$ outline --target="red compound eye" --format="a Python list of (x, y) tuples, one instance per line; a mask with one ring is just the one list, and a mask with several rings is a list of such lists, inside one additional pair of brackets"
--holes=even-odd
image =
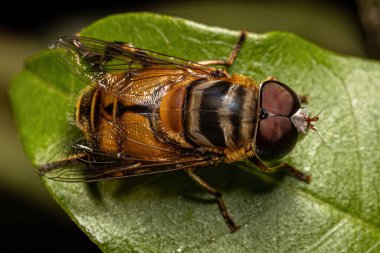
[(260, 90), (260, 107), (266, 111), (272, 114), (290, 117), (297, 111), (300, 109), (301, 105), (300, 99), (296, 93), (286, 85), (276, 81), (267, 81), (262, 84)]
[(256, 136), (256, 154), (264, 161), (276, 160), (281, 158), (288, 154), (292, 150), (296, 144), (298, 139), (298, 132), (289, 118), (281, 116), (274, 115), (270, 115), (264, 119), (259, 121)]
[(262, 84), (260, 88), (260, 115), (256, 133), (255, 144), (255, 153), (264, 161), (276, 160), (281, 158), (288, 154), (293, 149), (297, 142), (298, 138), (298, 132), (291, 120), (290, 117), (300, 109), (301, 105), (300, 99), (294, 91), (284, 84), (279, 82), (270, 80)]

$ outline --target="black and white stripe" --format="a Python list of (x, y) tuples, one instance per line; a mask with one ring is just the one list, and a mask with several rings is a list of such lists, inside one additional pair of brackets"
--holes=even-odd
[(185, 122), (187, 137), (193, 142), (201, 146), (221, 148), (237, 148), (242, 146), (253, 137), (256, 121), (257, 98), (254, 92), (245, 86), (234, 84), (222, 80), (212, 81), (198, 82), (191, 85), (187, 98), (186, 107)]

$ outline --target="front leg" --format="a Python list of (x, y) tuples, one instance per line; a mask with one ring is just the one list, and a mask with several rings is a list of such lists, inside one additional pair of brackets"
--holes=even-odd
[(309, 184), (311, 181), (312, 177), (301, 171), (286, 163), (283, 163), (278, 165), (274, 167), (269, 167), (256, 156), (254, 156), (249, 158), (250, 161), (254, 164), (262, 171), (268, 173), (272, 173), (283, 170), (287, 171), (289, 174), (298, 179)]

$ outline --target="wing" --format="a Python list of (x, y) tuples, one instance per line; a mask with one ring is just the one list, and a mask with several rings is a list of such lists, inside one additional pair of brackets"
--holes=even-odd
[[(114, 141), (122, 143), (123, 148), (118, 152), (106, 152), (104, 146), (94, 148), (83, 138), (77, 139), (74, 145), (66, 149), (58, 146), (59, 151), (53, 152), (49, 152), (53, 155), (47, 155), (49, 158), (48, 162), (37, 167), (37, 172), (42, 175), (54, 180), (70, 182), (86, 182), (156, 173), (185, 169), (186, 168), (205, 165), (213, 163), (215, 159), (205, 156), (194, 150), (180, 150), (168, 145), (161, 141), (152, 138), (153, 131), (146, 124), (137, 122), (133, 123), (125, 124), (121, 127), (115, 126), (113, 122), (108, 122), (109, 127), (100, 129), (92, 135), (100, 144), (102, 139), (107, 141), (106, 145)], [(130, 131), (124, 131), (127, 127)], [(132, 131), (132, 135), (127, 133)]]
[[(138, 162), (132, 163), (132, 161), (128, 162), (115, 162), (111, 168), (111, 163), (106, 167), (101, 163), (97, 163), (93, 161), (84, 161), (92, 164), (83, 165), (85, 164), (73, 164), (57, 170), (50, 171), (45, 174), (39, 173), (42, 175), (53, 180), (65, 182), (90, 182), (103, 180), (129, 177), (148, 174), (155, 174), (189, 168), (193, 168), (197, 166), (202, 166), (211, 164), (205, 161), (195, 159), (193, 160), (183, 160), (163, 162), (153, 162), (149, 163), (145, 162)], [(41, 173), (41, 170), (37, 171)]]
[(178, 170), (205, 165), (212, 164), (211, 160), (205, 158), (200, 156), (183, 156), (171, 157), (163, 156), (161, 157), (145, 155), (137, 155), (133, 153), (122, 152), (117, 154), (109, 154), (100, 149), (94, 149), (84, 145), (79, 144), (75, 146), (75, 151), (80, 153), (72, 153), (65, 159), (42, 165), (37, 167), (37, 172), (41, 175), (57, 181), (72, 182), (89, 182), (117, 178), (121, 178), (148, 174), (152, 174)]
[[(134, 47), (129, 44), (116, 42), (112, 43), (87, 37), (71, 36), (58, 38), (50, 47), (58, 60), (77, 77), (84, 82), (102, 88), (109, 94), (115, 97), (119, 98), (124, 95), (129, 99), (134, 96), (133, 92), (133, 87), (139, 80), (155, 78), (166, 78), (166, 84), (172, 84), (181, 79), (185, 75), (189, 75), (201, 78), (208, 76), (216, 69), (186, 60), (154, 52)], [(146, 75), (143, 70), (149, 69), (151, 74)], [(156, 86), (162, 84), (162, 82), (156, 82)], [(146, 96), (152, 95), (147, 92)], [(142, 94), (137, 95), (142, 97)]]

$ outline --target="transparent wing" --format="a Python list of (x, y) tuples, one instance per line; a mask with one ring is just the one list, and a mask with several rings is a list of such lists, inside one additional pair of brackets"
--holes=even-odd
[(70, 150), (62, 159), (62, 153), (57, 153), (55, 157), (50, 157), (48, 162), (37, 167), (38, 173), (53, 180), (70, 182), (95, 181), (107, 179), (135, 176), (145, 174), (150, 174), (176, 170), (180, 170), (185, 168), (211, 164), (211, 159), (203, 156), (198, 152), (191, 150), (182, 150), (171, 148), (163, 142), (148, 136), (153, 133), (149, 126), (140, 122), (125, 124), (122, 126), (115, 126), (113, 122), (107, 122), (109, 126), (96, 131), (93, 135), (95, 142), (100, 143), (106, 139), (108, 144), (116, 139), (122, 149), (118, 152), (106, 152), (104, 148), (98, 147), (95, 148), (82, 138), (77, 140)]
[[(106, 92), (118, 98), (124, 94), (132, 96), (131, 92), (136, 81), (154, 78), (166, 78), (166, 82), (156, 82), (156, 85), (165, 83), (168, 84), (180, 80), (185, 76), (193, 76), (201, 78), (209, 75), (215, 68), (205, 66), (194, 62), (142, 49), (137, 48), (127, 44), (115, 42), (112, 43), (87, 37), (71, 36), (66, 36), (58, 39), (50, 47), (58, 60), (75, 75), (84, 82), (93, 85), (103, 88)], [(142, 70), (150, 70), (148, 75)]]
[(54, 180), (68, 182), (86, 182), (103, 180), (107, 179), (128, 177), (146, 174), (152, 174), (184, 169), (197, 166), (201, 166), (211, 164), (211, 161), (202, 157), (198, 156), (166, 157), (167, 156), (159, 157), (155, 156), (130, 154), (125, 152), (114, 154), (109, 154), (99, 149), (91, 149), (86, 146), (76, 146), (75, 150), (83, 152), (70, 155), (67, 159), (46, 164), (37, 167), (37, 171), (42, 175)]
[(155, 174), (189, 168), (193, 168), (197, 166), (203, 166), (210, 163), (203, 161), (173, 161), (171, 162), (166, 162), (144, 163), (138, 162), (134, 164), (124, 164), (122, 163), (110, 165), (106, 167), (102, 166), (101, 167), (96, 164), (89, 165), (79, 164), (74, 167), (72, 165), (63, 169), (55, 170), (45, 175), (47, 177), (53, 180), (65, 182), (90, 182), (111, 179), (128, 177), (149, 174)]

